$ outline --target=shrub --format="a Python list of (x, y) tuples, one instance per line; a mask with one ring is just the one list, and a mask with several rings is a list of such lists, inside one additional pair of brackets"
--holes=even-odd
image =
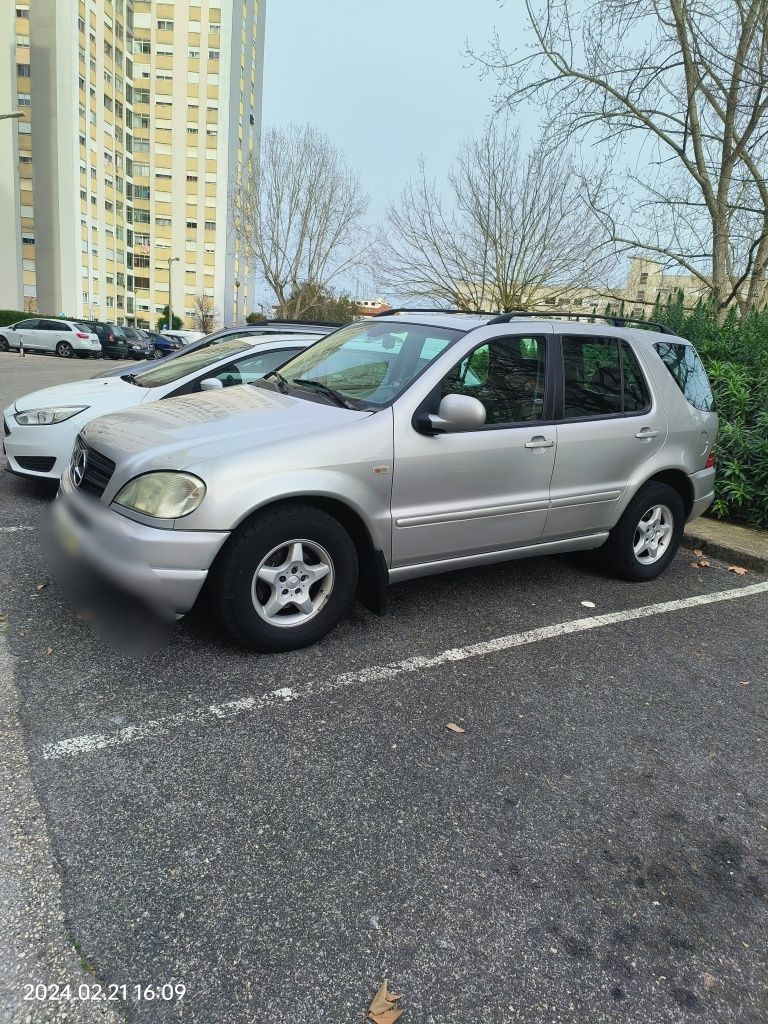
[(768, 527), (768, 308), (753, 310), (742, 318), (731, 308), (723, 324), (717, 324), (711, 304), (702, 302), (689, 312), (685, 312), (679, 295), (661, 307), (657, 305), (651, 317), (694, 343), (707, 369), (712, 386), (720, 419), (717, 452), (716, 496), (710, 514), (717, 518), (732, 518), (755, 526)]

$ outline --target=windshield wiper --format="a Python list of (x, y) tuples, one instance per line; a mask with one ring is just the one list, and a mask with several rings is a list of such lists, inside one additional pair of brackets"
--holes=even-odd
[(319, 381), (300, 378), (293, 378), (292, 383), (302, 386), (315, 387), (331, 397), (340, 405), (346, 408), (351, 409), (356, 408), (345, 396), (335, 389)]
[(130, 373), (128, 374), (121, 375), (121, 379), (127, 382), (135, 385), (141, 387), (146, 387), (146, 385), (138, 381), (137, 376), (134, 374)]
[(281, 393), (286, 394), (288, 390), (288, 383), (285, 377), (282, 376), (276, 369), (265, 375), (265, 379), (273, 377), (277, 379), (277, 385), (278, 389)]

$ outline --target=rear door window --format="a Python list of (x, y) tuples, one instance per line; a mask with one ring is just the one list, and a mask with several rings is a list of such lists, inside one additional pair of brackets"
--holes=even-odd
[(562, 338), (563, 370), (563, 419), (588, 419), (641, 413), (650, 407), (650, 393), (636, 357), (628, 343), (617, 338), (581, 336)]
[(667, 367), (688, 402), (696, 409), (709, 412), (714, 411), (714, 399), (705, 369), (694, 347), (680, 343), (662, 342), (655, 345), (656, 350)]

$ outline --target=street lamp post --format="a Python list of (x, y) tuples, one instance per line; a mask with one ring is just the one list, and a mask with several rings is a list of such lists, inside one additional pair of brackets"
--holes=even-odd
[(234, 321), (234, 326), (237, 326), (239, 319), (240, 315), (239, 296), (239, 291), (241, 284), (240, 280), (236, 277), (234, 284), (235, 284), (236, 292), (235, 312)]
[(166, 330), (173, 331), (172, 297), (171, 268), (171, 263), (180, 261), (180, 257), (169, 257), (167, 261), (168, 265), (168, 279), (169, 291), (168, 314), (168, 326)]
[(25, 114), (22, 110), (18, 110), (5, 114), (0, 114), (0, 120), (11, 119), (19, 120), (25, 118)]

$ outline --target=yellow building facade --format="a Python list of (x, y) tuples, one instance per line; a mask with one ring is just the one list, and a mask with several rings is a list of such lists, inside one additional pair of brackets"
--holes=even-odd
[(13, 11), (15, 69), (0, 82), (0, 109), (20, 109), (24, 120), (0, 123), (4, 134), (15, 133), (4, 159), (15, 162), (15, 178), (0, 194), (0, 210), (10, 217), (20, 274), (0, 285), (0, 307), (103, 320), (152, 328), (171, 298), (173, 312), (192, 328), (197, 302), (204, 301), (218, 309), (220, 324), (243, 319), (248, 299), (248, 272), (239, 259), (231, 226), (228, 192), (259, 139), (261, 109), (264, 1), (250, 0), (55, 0), (18, 0)]

